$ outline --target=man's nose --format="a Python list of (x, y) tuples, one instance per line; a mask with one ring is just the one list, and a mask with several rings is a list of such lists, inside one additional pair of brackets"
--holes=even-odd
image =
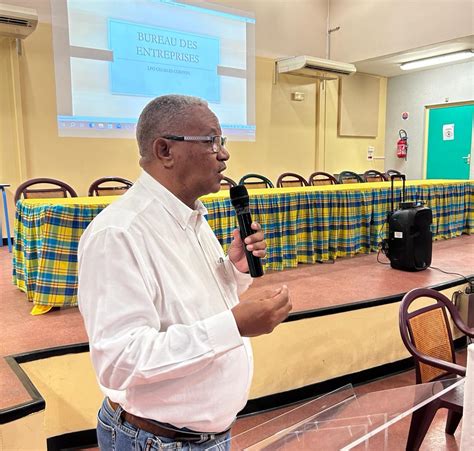
[(230, 154), (226, 147), (225, 146), (221, 146), (219, 151), (218, 154), (218, 159), (222, 161), (226, 161), (229, 160), (230, 156)]

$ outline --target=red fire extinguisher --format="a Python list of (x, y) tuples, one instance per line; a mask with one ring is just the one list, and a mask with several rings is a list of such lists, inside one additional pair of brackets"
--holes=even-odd
[(400, 138), (397, 143), (397, 157), (400, 158), (404, 158), (406, 161), (407, 157), (408, 143), (408, 139), (407, 134), (405, 130), (401, 129), (400, 131), (399, 129), (399, 136)]

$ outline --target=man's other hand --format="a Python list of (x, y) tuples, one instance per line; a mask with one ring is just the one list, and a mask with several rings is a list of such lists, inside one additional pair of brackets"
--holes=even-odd
[(287, 286), (283, 285), (268, 297), (263, 299), (242, 301), (231, 309), (240, 332), (241, 336), (250, 337), (271, 333), (276, 326), (286, 319), (292, 307)]

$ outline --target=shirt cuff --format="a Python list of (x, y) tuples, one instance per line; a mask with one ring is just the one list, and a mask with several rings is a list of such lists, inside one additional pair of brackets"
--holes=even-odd
[(226, 310), (205, 320), (204, 322), (212, 348), (215, 350), (216, 354), (221, 354), (235, 348), (243, 345), (243, 340), (238, 329), (234, 316), (230, 310)]

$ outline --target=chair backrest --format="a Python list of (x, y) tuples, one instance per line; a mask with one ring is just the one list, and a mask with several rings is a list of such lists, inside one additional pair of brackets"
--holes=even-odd
[(106, 177), (100, 178), (94, 181), (90, 186), (88, 192), (88, 196), (103, 196), (122, 195), (134, 184), (128, 180), (121, 177), (114, 177)]
[[(469, 336), (474, 336), (474, 328), (468, 328), (463, 322), (458, 311), (447, 297), (438, 291), (427, 288), (417, 288), (407, 293), (401, 301), (399, 313), (399, 327), (402, 340), (409, 351), (415, 359), (417, 383), (427, 383), (450, 374), (464, 375), (466, 369), (456, 364), (451, 328), (448, 320), (447, 311), (451, 316), (454, 322), (461, 331)], [(424, 304), (410, 311), (409, 310), (412, 303), (419, 298), (428, 298), (435, 302), (428, 305)]]
[(273, 183), (266, 177), (259, 174), (255, 174), (247, 174), (242, 177), (239, 182), (239, 185), (245, 185), (248, 189), (267, 188), (274, 188)]
[(387, 181), (388, 179), (385, 174), (376, 170), (371, 169), (371, 170), (366, 171), (363, 176), (365, 182), (376, 182)]
[(277, 187), (291, 187), (308, 186), (308, 183), (305, 178), (300, 175), (299, 174), (290, 172), (287, 172), (280, 175), (277, 180)]
[(388, 169), (385, 173), (386, 178), (390, 181), (391, 180), (391, 176), (394, 175), (394, 180), (402, 180), (402, 178), (403, 174), (397, 170), (393, 169)]
[(339, 175), (339, 180), (338, 178), (339, 183), (343, 184), (352, 183), (363, 183), (364, 181), (362, 177), (358, 174), (352, 171), (342, 171)]
[[(69, 196), (72, 197), (77, 197), (77, 194), (73, 188), (66, 183), (56, 179), (46, 178), (35, 178), (24, 182), (17, 188), (14, 199), (15, 203), (22, 197), (26, 199), (37, 198), (65, 198)], [(35, 188), (31, 188), (32, 186), (36, 186)]]
[(333, 185), (338, 184), (338, 180), (332, 175), (328, 173), (320, 171), (316, 171), (309, 176), (308, 182), (310, 186), (327, 185)]
[(235, 181), (228, 177), (223, 176), (222, 180), (221, 181), (220, 190), (228, 190), (232, 187), (237, 185), (237, 183)]

